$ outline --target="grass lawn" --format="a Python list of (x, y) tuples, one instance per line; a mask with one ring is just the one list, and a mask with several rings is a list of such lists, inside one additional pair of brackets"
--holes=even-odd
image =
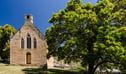
[(21, 70), (25, 68), (26, 67), (18, 66), (13, 66), (5, 64), (0, 63), (0, 74), (23, 74), (25, 73)]
[(68, 70), (56, 69), (52, 69), (44, 70), (40, 68), (34, 67), (30, 67), (26, 66), (28, 67), (24, 66), (17, 66), (4, 64), (0, 63), (0, 74), (81, 74), (83, 73), (78, 70)]

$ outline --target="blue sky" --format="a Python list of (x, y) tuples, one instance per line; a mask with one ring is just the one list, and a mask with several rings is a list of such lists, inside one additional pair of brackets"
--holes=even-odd
[[(29, 13), (33, 15), (34, 17), (34, 23), (40, 30), (40, 31), (44, 33), (47, 27), (48, 28), (51, 24), (48, 23), (48, 19), (55, 13), (59, 10), (64, 8), (65, 7), (68, 0), (0, 0), (0, 25), (9, 24), (16, 28), (17, 29), (19, 29), (24, 22), (24, 15), (29, 14)], [(85, 2), (90, 2), (94, 4), (97, 0), (85, 0)]]

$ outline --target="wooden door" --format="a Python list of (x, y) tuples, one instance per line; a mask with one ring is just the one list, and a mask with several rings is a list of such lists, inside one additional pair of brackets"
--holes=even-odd
[(31, 64), (31, 53), (27, 53), (26, 56), (26, 64)]

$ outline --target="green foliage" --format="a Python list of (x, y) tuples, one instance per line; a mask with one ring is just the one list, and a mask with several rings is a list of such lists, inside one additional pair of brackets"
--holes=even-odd
[(2, 60), (6, 61), (5, 60), (7, 61), (9, 57), (9, 51), (10, 47), (9, 43), (10, 37), (13, 33), (14, 35), (16, 31), (11, 25), (5, 24), (5, 25), (0, 27), (0, 58), (1, 56)]
[(83, 66), (88, 64), (88, 68), (89, 74), (94, 74), (94, 73), (97, 68), (97, 67), (101, 66), (105, 68), (114, 68), (114, 66), (119, 67), (119, 65), (123, 63), (122, 61), (124, 61), (126, 56), (126, 53), (125, 48), (126, 48), (125, 44), (126, 35), (125, 33), (126, 27), (122, 27), (125, 25), (125, 14), (126, 16), (125, 10), (122, 10), (121, 8), (117, 10), (114, 9), (116, 5), (116, 3), (109, 0), (101, 0), (94, 5), (87, 3), (88, 4), (83, 4), (80, 0), (79, 2), (75, 0), (70, 0), (67, 5), (67, 7), (62, 10), (61, 10), (53, 15), (49, 22), (53, 24), (51, 27), (46, 30), (46, 37), (47, 41), (49, 48), (48, 46), (49, 51), (48, 55), (51, 55), (56, 56), (60, 59), (64, 59), (66, 62), (75, 61), (81, 61)]

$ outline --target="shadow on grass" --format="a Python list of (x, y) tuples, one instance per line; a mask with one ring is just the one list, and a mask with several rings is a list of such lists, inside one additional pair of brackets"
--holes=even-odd
[(83, 74), (83, 71), (77, 71), (69, 70), (55, 69), (49, 69), (35, 68), (26, 68), (22, 70), (25, 72), (23, 73), (28, 74)]

